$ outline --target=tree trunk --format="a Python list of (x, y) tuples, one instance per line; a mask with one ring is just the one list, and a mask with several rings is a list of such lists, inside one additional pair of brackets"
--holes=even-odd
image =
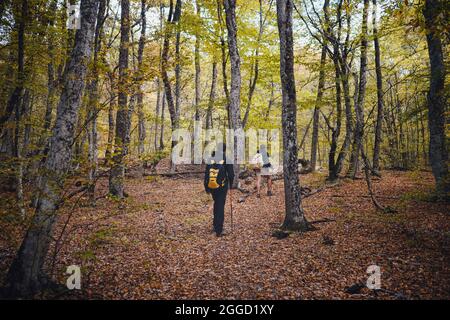
[(255, 51), (254, 62), (251, 73), (249, 84), (249, 89), (246, 109), (242, 123), (243, 128), (245, 128), (247, 123), (250, 110), (251, 106), (251, 103), (256, 86), (259, 74), (259, 48), (263, 32), (264, 23), (263, 19), (262, 0), (259, 0), (259, 29), (257, 41), (257, 47)]
[(138, 153), (141, 157), (145, 150), (146, 126), (145, 121), (145, 117), (143, 109), (143, 83), (142, 85), (143, 77), (142, 75), (143, 71), (143, 56), (146, 38), (146, 0), (141, 0), (141, 33), (139, 41), (138, 54), (138, 77), (137, 81), (138, 89), (137, 99), (138, 121)]
[(375, 59), (376, 77), (377, 89), (377, 116), (375, 132), (374, 152), (373, 157), (373, 170), (377, 173), (380, 169), (379, 162), (380, 152), (380, 148), (382, 141), (382, 134), (383, 112), (383, 94), (382, 77), (381, 62), (379, 41), (378, 37), (377, 22), (377, 0), (372, 0), (373, 6), (372, 10), (373, 24), (373, 35), (374, 39)]
[(333, 57), (335, 69), (335, 78), (336, 100), (336, 123), (334, 128), (330, 128), (332, 129), (331, 145), (330, 146), (328, 166), (329, 168), (329, 175), (328, 179), (331, 181), (335, 181), (338, 177), (338, 172), (336, 162), (336, 156), (338, 141), (340, 135), (341, 129), (342, 114), (341, 83), (341, 75), (339, 67), (338, 57), (338, 48), (336, 43), (334, 47)]
[(212, 111), (214, 106), (216, 95), (217, 75), (217, 64), (216, 60), (214, 60), (212, 66), (212, 73), (211, 88), (209, 98), (208, 107), (206, 117), (206, 129), (212, 129), (213, 127)]
[(318, 140), (319, 124), (319, 110), (321, 105), (325, 83), (325, 69), (324, 71), (326, 60), (326, 49), (323, 45), (322, 50), (320, 63), (319, 78), (318, 89), (313, 118), (313, 126), (311, 148), (311, 169), (313, 173), (316, 167), (317, 157)]
[(3, 130), (3, 125), (11, 118), (16, 109), (20, 108), (22, 98), (24, 89), (24, 83), (26, 79), (24, 65), (24, 46), (25, 30), (28, 11), (28, 0), (21, 0), (21, 6), (20, 17), (15, 17), (16, 20), (18, 20), (17, 41), (17, 63), (18, 67), (16, 85), (8, 101), (5, 109), (2, 115), (0, 115), (0, 134)]
[(436, 181), (436, 189), (439, 194), (448, 197), (450, 190), (450, 179), (448, 169), (448, 160), (447, 139), (445, 129), (446, 123), (446, 112), (448, 112), (446, 100), (445, 81), (446, 73), (442, 43), (436, 27), (439, 22), (440, 16), (445, 16), (445, 8), (446, 2), (441, 0), (426, 0), (423, 11), (427, 32), (426, 38), (427, 40), (430, 63), (430, 86), (428, 94), (428, 117), (430, 137), (429, 157), (432, 171)]
[(350, 166), (347, 176), (354, 178), (357, 172), (360, 150), (362, 146), (362, 141), (364, 133), (364, 103), (367, 79), (366, 75), (367, 71), (367, 25), (369, 2), (369, 0), (364, 0), (364, 5), (362, 23), (361, 47), (360, 62), (360, 70), (358, 91), (357, 100), (355, 106), (356, 120), (356, 124), (352, 149), (352, 154)]
[[(163, 49), (162, 56), (162, 77), (164, 85), (165, 90), (165, 94), (170, 115), (172, 130), (173, 131), (179, 128), (178, 106), (174, 102), (172, 92), (172, 88), (168, 74), (169, 60), (169, 54), (170, 40), (172, 33), (173, 26), (177, 26), (181, 15), (181, 0), (176, 0), (175, 10), (173, 7), (173, 0), (170, 0), (170, 8), (167, 21), (166, 29), (164, 35)], [(173, 162), (171, 165), (171, 171), (176, 171)], [(172, 141), (172, 149), (176, 145), (175, 141)], [(176, 97), (179, 97), (179, 91), (176, 95)], [(178, 80), (176, 86), (180, 84)]]
[(161, 93), (161, 88), (160, 79), (159, 76), (156, 80), (157, 92), (156, 102), (155, 111), (155, 116), (154, 125), (155, 129), (154, 136), (154, 151), (158, 150), (158, 140), (159, 120), (160, 113)]
[[(226, 14), (226, 23), (228, 34), (228, 44), (231, 66), (231, 84), (229, 104), (229, 108), (231, 120), (231, 127), (236, 133), (243, 129), (240, 115), (240, 102), (241, 82), (240, 59), (237, 42), (237, 36), (236, 13), (235, 11), (236, 7), (236, 0), (224, 0), (224, 6)], [(234, 164), (233, 166), (236, 179), (234, 180), (232, 188), (237, 188), (239, 184), (238, 175), (239, 177), (238, 151), (240, 148), (238, 145), (239, 140), (235, 135), (234, 142)]]
[[(195, 73), (195, 113), (194, 117), (195, 121), (199, 121), (200, 119), (199, 109), (200, 101), (200, 77), (201, 73), (200, 60), (200, 37), (198, 31), (196, 31), (195, 38), (195, 51), (194, 55)], [(200, 13), (200, 7), (199, 0), (196, 0), (195, 5), (196, 3), (196, 10), (197, 18), (201, 20)]]
[(121, 34), (119, 56), (119, 71), (118, 94), (118, 108), (116, 116), (115, 145), (112, 167), (110, 172), (109, 181), (109, 190), (111, 194), (121, 198), (124, 196), (124, 184), (125, 168), (124, 159), (127, 153), (129, 141), (128, 135), (130, 122), (129, 120), (128, 99), (127, 90), (128, 92), (128, 72), (130, 21), (129, 13), (130, 7), (129, 0), (121, 0)]
[(286, 215), (281, 229), (304, 231), (308, 230), (308, 223), (304, 215), (301, 198), (298, 170), (297, 132), (296, 115), (297, 110), (294, 71), (293, 37), (292, 22), (292, 14), (293, 4), (292, 0), (277, 0), (277, 18), (280, 42), (280, 72), (282, 87), (282, 117), (283, 139), (283, 166)]
[(64, 84), (57, 111), (57, 116), (49, 151), (45, 163), (45, 168), (40, 187), (41, 193), (39, 197), (38, 204), (35, 215), (18, 252), (9, 270), (7, 278), (9, 297), (29, 296), (40, 290), (45, 283), (43, 275), (43, 267), (51, 238), (52, 228), (56, 219), (56, 211), (61, 201), (61, 193), (64, 186), (64, 179), (70, 165), (72, 145), (74, 137), (74, 131), (80, 105), (87, 70), (87, 66), (91, 53), (91, 47), (94, 31), (98, 2), (93, 0), (82, 0), (80, 9), (81, 15), (81, 29), (76, 32), (75, 44), (68, 63), (64, 80)]
[(164, 133), (165, 115), (166, 97), (165, 91), (163, 94), (161, 112), (161, 118), (160, 123), (161, 121), (160, 133), (159, 150), (163, 150), (165, 146), (164, 145)]
[(222, 13), (222, 7), (221, 0), (217, 0), (217, 13), (220, 30), (220, 40), (221, 54), (222, 76), (222, 80), (223, 90), (225, 95), (226, 101), (226, 107), (228, 122), (228, 127), (231, 128), (231, 120), (229, 104), (230, 99), (230, 95), (228, 87), (227, 68), (227, 59), (228, 57), (226, 51), (226, 44), (224, 36), (223, 20)]
[(89, 168), (88, 176), (89, 184), (88, 192), (91, 205), (95, 205), (95, 183), (98, 166), (98, 138), (97, 125), (99, 94), (99, 55), (101, 51), (101, 47), (103, 35), (103, 22), (105, 17), (106, 7), (106, 0), (100, 0), (94, 39), (94, 44), (92, 76), (91, 82), (88, 86), (89, 96), (88, 112), (89, 110), (88, 125), (88, 136), (89, 146), (88, 150)]
[[(158, 144), (158, 132), (159, 128), (158, 128), (160, 121), (159, 121), (161, 101), (164, 101), (165, 98), (161, 96), (161, 83), (162, 61), (162, 55), (163, 43), (163, 39), (159, 39), (159, 72), (158, 76), (156, 80), (157, 90), (157, 97), (155, 115), (155, 121), (154, 126), (155, 124), (154, 147), (155, 151), (159, 149)], [(160, 0), (159, 10), (160, 14), (159, 15), (159, 24), (160, 28), (159, 30), (162, 35), (163, 29), (163, 6)]]
[(110, 102), (109, 100), (108, 117), (108, 130), (107, 145), (105, 153), (105, 164), (111, 161), (112, 153), (115, 129), (114, 112), (116, 108), (116, 89), (114, 77), (114, 73), (113, 75), (112, 71), (109, 75), (110, 88), (109, 92), (109, 96)]

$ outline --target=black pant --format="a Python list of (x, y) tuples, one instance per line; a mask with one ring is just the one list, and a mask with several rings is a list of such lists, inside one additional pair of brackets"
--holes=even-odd
[(224, 217), (224, 210), (226, 199), (227, 191), (228, 187), (225, 187), (220, 189), (212, 191), (212, 195), (214, 202), (214, 217), (213, 222), (214, 230), (217, 234), (221, 234), (223, 229)]

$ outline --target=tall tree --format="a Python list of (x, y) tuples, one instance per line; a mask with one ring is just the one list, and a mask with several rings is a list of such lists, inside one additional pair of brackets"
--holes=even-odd
[(247, 100), (247, 105), (245, 111), (244, 117), (241, 125), (245, 128), (247, 123), (251, 106), (252, 99), (255, 91), (259, 75), (259, 57), (260, 43), (262, 38), (264, 27), (263, 9), (263, 5), (262, 0), (259, 0), (259, 28), (257, 40), (257, 46), (255, 50), (255, 54), (253, 59), (253, 63), (250, 76), (249, 83), (249, 88)]
[[(236, 9), (236, 0), (224, 0), (224, 5), (226, 16), (226, 23), (228, 35), (228, 44), (231, 66), (231, 85), (229, 101), (229, 115), (231, 118), (231, 127), (236, 132), (242, 131), (242, 125), (240, 113), (240, 103), (241, 81), (240, 59), (237, 41)], [(235, 134), (234, 141), (234, 165), (233, 165), (235, 177), (239, 176), (238, 152), (237, 151), (239, 148), (238, 144), (240, 139), (239, 140)], [(239, 182), (239, 178), (235, 178), (232, 188), (236, 188)]]
[(206, 129), (212, 129), (213, 127), (212, 111), (213, 109), (216, 97), (217, 76), (217, 63), (216, 58), (215, 56), (212, 65), (211, 86), (208, 104), (208, 107), (206, 115)]
[(376, 75), (377, 91), (377, 117), (375, 131), (375, 136), (373, 158), (373, 170), (378, 172), (380, 168), (379, 162), (380, 154), (380, 148), (382, 140), (382, 134), (383, 112), (384, 107), (383, 98), (382, 72), (381, 63), (380, 45), (379, 44), (377, 14), (377, 0), (372, 1), (373, 6), (372, 11), (373, 36), (374, 40), (375, 60)]
[(43, 268), (51, 239), (52, 228), (56, 220), (56, 211), (61, 202), (61, 194), (64, 187), (65, 178), (71, 162), (73, 139), (87, 71), (87, 62), (90, 58), (98, 4), (97, 0), (82, 0), (80, 5), (81, 21), (81, 28), (76, 32), (75, 44), (68, 61), (63, 81), (63, 88), (57, 110), (57, 115), (43, 175), (40, 181), (40, 193), (36, 212), (18, 252), (8, 272), (7, 279), (7, 285), (8, 296), (28, 296), (40, 290), (47, 282)]
[(115, 147), (112, 166), (109, 178), (109, 192), (113, 195), (123, 198), (124, 194), (124, 183), (125, 169), (124, 158), (127, 154), (130, 122), (129, 120), (128, 99), (128, 76), (130, 24), (130, 4), (129, 0), (121, 0), (121, 32), (119, 55), (119, 71), (118, 94), (118, 108), (116, 116), (115, 143)]
[(138, 120), (138, 152), (141, 156), (145, 151), (145, 144), (146, 132), (145, 115), (143, 109), (144, 106), (143, 101), (144, 94), (143, 91), (143, 60), (144, 52), (146, 37), (146, 28), (147, 24), (146, 15), (146, 0), (141, 0), (141, 33), (139, 41), (138, 52), (138, 74), (137, 81), (138, 89), (137, 98)]
[(446, 121), (448, 113), (446, 92), (445, 88), (446, 66), (444, 59), (444, 54), (441, 36), (444, 34), (440, 27), (446, 24), (445, 15), (447, 2), (442, 0), (425, 0), (425, 5), (423, 9), (423, 14), (425, 19), (426, 33), (430, 63), (430, 85), (428, 95), (428, 123), (430, 136), (429, 147), (429, 159), (436, 182), (436, 186), (437, 192), (447, 197), (449, 196), (450, 188), (450, 177), (448, 167), (448, 155), (447, 144), (448, 138), (445, 131)]
[(277, 0), (277, 18), (280, 43), (280, 72), (282, 87), (282, 113), (283, 147), (283, 166), (285, 201), (285, 207), (286, 213), (282, 228), (288, 230), (306, 231), (308, 228), (308, 223), (304, 215), (302, 205), (298, 172), (297, 126), (296, 119), (297, 108), (296, 101), (296, 93), (294, 73), (294, 60), (293, 43), (292, 16), (293, 4), (292, 0)]
[(355, 105), (356, 123), (352, 148), (352, 152), (350, 160), (350, 165), (347, 176), (354, 178), (356, 174), (360, 153), (362, 146), (364, 131), (364, 105), (367, 77), (367, 63), (368, 31), (368, 18), (369, 0), (364, 0), (361, 37), (360, 68), (357, 96)]
[[(194, 117), (196, 121), (200, 120), (199, 108), (200, 102), (200, 89), (201, 91), (200, 84), (201, 69), (200, 64), (200, 34), (197, 27), (196, 27), (195, 42), (194, 54), (195, 74), (195, 113)], [(199, 20), (201, 19), (200, 16), (200, 5), (199, 0), (196, 0), (195, 4), (196, 6), (196, 14)]]
[(103, 27), (106, 9), (106, 0), (100, 0), (97, 18), (96, 28), (94, 38), (93, 66), (92, 69), (91, 82), (89, 83), (87, 88), (89, 93), (88, 118), (88, 136), (89, 146), (88, 150), (89, 164), (89, 171), (88, 175), (89, 181), (89, 195), (91, 204), (95, 205), (95, 182), (98, 165), (98, 135), (97, 128), (98, 106), (100, 93), (99, 92), (99, 63), (102, 59), (99, 58), (99, 56), (103, 39)]
[(325, 46), (322, 47), (320, 63), (318, 88), (313, 117), (313, 126), (311, 148), (311, 169), (314, 173), (316, 167), (317, 157), (318, 142), (319, 124), (319, 118), (320, 108), (322, 101), (323, 93), (325, 85), (325, 70), (326, 56), (327, 52)]
[[(177, 0), (174, 8), (173, 4), (173, 0), (170, 0), (170, 6), (167, 20), (166, 29), (164, 35), (162, 58), (161, 70), (167, 104), (170, 115), (172, 130), (176, 130), (179, 126), (179, 114), (177, 106), (174, 101), (172, 91), (172, 86), (169, 77), (168, 73), (169, 63), (169, 56), (170, 42), (171, 36), (173, 32), (173, 28), (177, 26), (179, 22), (181, 15), (182, 0)], [(173, 162), (171, 166), (171, 171), (176, 170)], [(175, 145), (175, 141), (172, 141), (172, 149)]]
[(219, 35), (221, 52), (222, 80), (223, 90), (225, 95), (226, 101), (226, 109), (228, 117), (228, 127), (231, 128), (231, 120), (229, 104), (230, 98), (230, 94), (228, 86), (227, 64), (228, 56), (226, 50), (226, 43), (224, 35), (223, 18), (223, 13), (222, 0), (217, 0), (217, 19), (219, 24), (220, 32), (220, 37)]
[(10, 96), (5, 109), (2, 115), (0, 115), (0, 133), (2, 130), (4, 125), (11, 117), (16, 109), (19, 108), (21, 103), (24, 89), (25, 80), (26, 80), (24, 59), (25, 45), (24, 41), (25, 35), (25, 30), (28, 11), (28, 0), (21, 0), (20, 13), (15, 18), (18, 25), (17, 30), (17, 79), (15, 87), (11, 95)]

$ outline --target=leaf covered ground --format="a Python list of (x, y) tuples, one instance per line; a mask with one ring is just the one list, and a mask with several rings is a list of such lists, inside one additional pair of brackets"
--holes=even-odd
[[(282, 179), (274, 182), (274, 196), (257, 199), (254, 194), (239, 204), (240, 191), (233, 191), (233, 230), (230, 219), (230, 204), (227, 200), (225, 223), (226, 236), (218, 238), (212, 233), (212, 203), (208, 195), (204, 193), (201, 176), (146, 177), (127, 180), (128, 197), (124, 204), (107, 197), (100, 197), (95, 208), (83, 205), (86, 199), (74, 197), (61, 211), (54, 237), (59, 241), (51, 247), (47, 267), (50, 273), (61, 282), (65, 284), (67, 265), (78, 265), (82, 267), (82, 290), (74, 294), (66, 294), (61, 298), (140, 299), (422, 299), (450, 298), (450, 233), (449, 204), (428, 201), (433, 184), (432, 174), (425, 172), (408, 172), (384, 171), (382, 179), (373, 180), (374, 189), (380, 202), (398, 210), (395, 214), (377, 212), (369, 200), (364, 179), (346, 180), (304, 199), (303, 206), (309, 221), (315, 222), (316, 230), (278, 240), (271, 235), (283, 220), (284, 200)], [(10, 224), (3, 213), (2, 223), (6, 230), (0, 238), (0, 275), (2, 280), (24, 233)], [(380, 265), (382, 291), (376, 292), (364, 288), (355, 294), (347, 293), (346, 288), (358, 283), (365, 283), (367, 278), (366, 270), (369, 265)], [(324, 184), (325, 176), (318, 173), (301, 176), (301, 183), (316, 188)], [(99, 180), (98, 195), (107, 194), (107, 178)]]

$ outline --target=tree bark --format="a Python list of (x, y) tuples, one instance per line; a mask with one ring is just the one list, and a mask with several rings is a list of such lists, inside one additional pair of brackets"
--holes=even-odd
[[(231, 118), (231, 128), (236, 132), (242, 131), (242, 123), (240, 113), (240, 103), (241, 81), (240, 58), (238, 49), (237, 38), (236, 11), (236, 0), (224, 0), (224, 6), (226, 14), (226, 23), (228, 34), (228, 44), (231, 68), (231, 84), (229, 104), (229, 115)], [(239, 140), (235, 135), (234, 142), (234, 164), (233, 166), (235, 177), (239, 176), (239, 171), (238, 156), (237, 152), (239, 148), (238, 144)], [(233, 182), (232, 188), (237, 188), (239, 184), (239, 179), (237, 178)]]
[(357, 99), (355, 105), (356, 123), (352, 148), (352, 153), (350, 167), (347, 176), (355, 178), (357, 171), (357, 169), (364, 131), (364, 105), (366, 86), (367, 79), (366, 75), (367, 71), (367, 28), (368, 11), (369, 5), (369, 0), (364, 0), (363, 16), (362, 21), (361, 47), (360, 62), (360, 69)]
[(384, 106), (383, 99), (382, 70), (381, 67), (381, 58), (377, 24), (377, 0), (372, 0), (373, 8), (372, 7), (373, 27), (374, 46), (375, 54), (375, 66), (376, 72), (377, 94), (377, 116), (375, 132), (374, 152), (373, 157), (373, 170), (378, 173), (380, 169), (379, 161), (380, 155), (380, 148), (382, 141), (382, 135), (383, 111)]
[(160, 133), (159, 150), (163, 150), (165, 146), (164, 143), (164, 130), (165, 118), (166, 100), (166, 93), (164, 92), (163, 94), (161, 112), (161, 118), (160, 123), (161, 121)]
[(65, 76), (63, 80), (63, 89), (58, 106), (56, 122), (54, 127), (49, 150), (45, 163), (45, 169), (41, 181), (40, 190), (41, 190), (35, 215), (18, 252), (9, 270), (7, 278), (9, 297), (29, 296), (40, 290), (45, 283), (43, 275), (43, 266), (51, 239), (52, 228), (56, 219), (56, 211), (61, 201), (61, 194), (64, 187), (65, 176), (70, 166), (72, 146), (75, 128), (87, 71), (87, 66), (91, 53), (91, 47), (94, 31), (98, 2), (94, 0), (82, 0), (80, 8), (81, 16), (81, 29), (76, 32), (75, 44), (68, 62)]
[(138, 121), (138, 154), (141, 156), (145, 151), (146, 127), (145, 119), (145, 115), (143, 109), (143, 96), (144, 98), (143, 89), (143, 55), (145, 46), (146, 36), (146, 27), (147, 23), (146, 16), (146, 0), (141, 0), (141, 33), (139, 41), (138, 54), (137, 65), (138, 63), (138, 77), (137, 81), (138, 89), (137, 99)]
[(226, 51), (226, 44), (224, 36), (223, 19), (222, 12), (223, 10), (221, 2), (223, 0), (217, 0), (217, 16), (219, 24), (220, 30), (220, 38), (221, 56), (222, 76), (222, 80), (223, 90), (225, 95), (226, 101), (226, 107), (228, 123), (228, 127), (231, 128), (231, 120), (229, 104), (230, 99), (230, 95), (228, 87), (227, 68), (227, 61), (228, 57)]
[(259, 73), (259, 48), (263, 32), (264, 23), (263, 18), (262, 0), (259, 0), (259, 29), (257, 41), (257, 47), (255, 51), (254, 62), (252, 68), (249, 84), (249, 90), (247, 100), (247, 104), (244, 116), (242, 123), (243, 128), (245, 128), (247, 123), (251, 106), (251, 103), (258, 79)]
[(18, 21), (17, 39), (17, 72), (17, 76), (16, 85), (8, 101), (5, 109), (2, 115), (0, 115), (0, 134), (3, 130), (3, 125), (11, 118), (16, 109), (20, 108), (22, 98), (24, 89), (24, 83), (26, 79), (25, 73), (24, 62), (24, 57), (25, 45), (24, 41), (25, 35), (25, 30), (28, 11), (28, 0), (22, 0), (21, 3), (20, 17), (15, 17)]
[[(169, 60), (169, 55), (170, 39), (172, 34), (172, 30), (174, 26), (176, 27), (180, 19), (181, 15), (181, 0), (177, 0), (176, 3), (175, 8), (173, 8), (173, 0), (170, 0), (170, 8), (167, 21), (166, 29), (164, 35), (163, 49), (162, 56), (162, 77), (164, 85), (165, 90), (165, 94), (170, 115), (172, 130), (176, 130), (179, 126), (178, 107), (174, 102), (172, 92), (172, 88), (168, 74)], [(173, 163), (171, 165), (171, 171), (175, 171), (175, 167)], [(172, 141), (172, 149), (175, 145), (175, 141)], [(175, 95), (179, 98), (179, 93)], [(178, 86), (179, 84), (178, 80), (177, 82)]]
[(97, 18), (96, 28), (94, 38), (94, 42), (93, 63), (91, 81), (88, 87), (89, 94), (88, 115), (88, 139), (89, 145), (88, 149), (89, 169), (88, 175), (89, 185), (88, 192), (91, 205), (95, 205), (95, 181), (98, 168), (98, 139), (97, 124), (99, 95), (99, 59), (99, 54), (101, 53), (101, 49), (103, 38), (103, 23), (105, 18), (106, 6), (106, 0), (100, 0)]
[[(198, 32), (196, 32), (195, 37), (195, 51), (194, 55), (195, 73), (195, 112), (194, 119), (197, 121), (201, 120), (200, 119), (199, 109), (200, 101), (200, 77), (201, 73), (200, 60), (200, 36)], [(200, 13), (200, 7), (199, 0), (196, 0), (195, 5), (196, 3), (196, 10), (197, 18), (201, 20)]]
[(129, 16), (130, 4), (129, 0), (121, 0), (121, 34), (119, 54), (119, 71), (118, 94), (118, 108), (116, 116), (115, 145), (114, 153), (112, 161), (112, 166), (109, 178), (109, 192), (113, 195), (123, 199), (124, 193), (124, 184), (125, 168), (124, 159), (128, 150), (129, 139), (128, 135), (130, 122), (129, 120), (128, 99), (128, 78), (129, 50), (130, 18)]
[(280, 72), (282, 87), (282, 117), (283, 139), (283, 166), (286, 215), (281, 229), (304, 231), (308, 230), (308, 223), (304, 215), (302, 205), (298, 172), (297, 128), (296, 119), (297, 106), (296, 105), (296, 94), (294, 72), (293, 36), (292, 23), (292, 14), (293, 4), (292, 0), (277, 0), (277, 18), (280, 43)]
[(448, 168), (448, 156), (447, 143), (448, 139), (446, 136), (445, 127), (447, 122), (446, 113), (448, 113), (446, 92), (445, 89), (446, 65), (445, 64), (442, 43), (437, 26), (442, 23), (439, 19), (445, 16), (445, 8), (446, 2), (441, 0), (426, 0), (423, 12), (427, 33), (426, 37), (427, 41), (430, 63), (430, 86), (428, 94), (428, 120), (430, 136), (429, 149), (429, 158), (436, 184), (436, 189), (438, 193), (448, 198), (450, 190), (450, 180)]
[(212, 129), (213, 127), (212, 111), (214, 106), (216, 95), (217, 75), (217, 63), (214, 59), (212, 66), (212, 76), (210, 93), (209, 98), (208, 107), (206, 117), (206, 129)]
[(326, 60), (326, 48), (322, 47), (320, 64), (319, 77), (318, 89), (316, 101), (314, 110), (313, 119), (313, 126), (311, 148), (311, 156), (310, 160), (312, 173), (314, 172), (316, 167), (317, 157), (318, 140), (319, 126), (319, 111), (322, 101), (323, 94), (325, 83), (325, 69), (324, 71)]
[(115, 95), (116, 89), (114, 75), (112, 71), (109, 74), (109, 82), (110, 87), (109, 92), (109, 96), (110, 102), (109, 100), (108, 117), (108, 130), (107, 145), (105, 153), (105, 164), (111, 160), (112, 154), (113, 144), (114, 140), (115, 126), (114, 112), (116, 108), (116, 93)]

